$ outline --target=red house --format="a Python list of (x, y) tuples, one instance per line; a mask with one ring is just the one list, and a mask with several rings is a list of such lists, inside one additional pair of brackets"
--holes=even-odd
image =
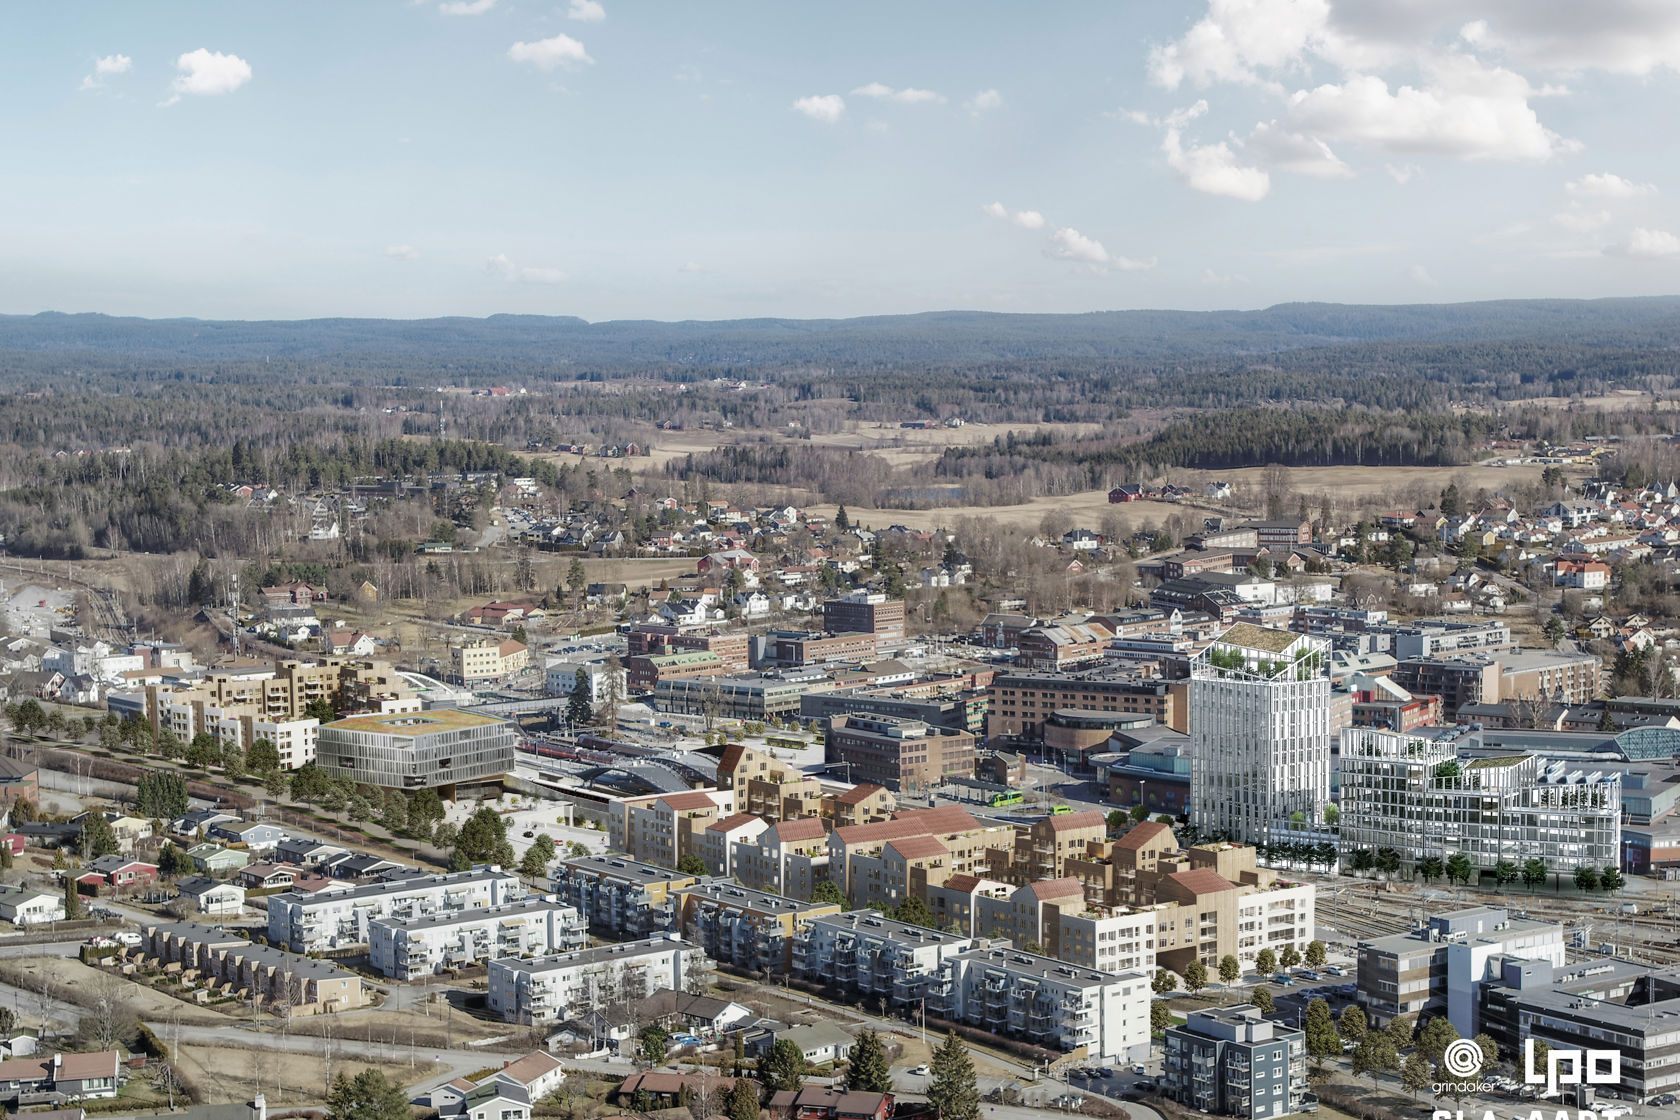
[(94, 887), (105, 885), (120, 888), (144, 885), (156, 880), (159, 868), (155, 865), (113, 854), (99, 857), (90, 863), (87, 870), (75, 877), (78, 883)]
[(1108, 503), (1113, 504), (1121, 504), (1141, 500), (1143, 496), (1143, 488), (1136, 484), (1125, 484), (1111, 489), (1108, 494)]
[(771, 1114), (784, 1120), (886, 1120), (891, 1115), (894, 1099), (891, 1093), (845, 1092), (821, 1086), (809, 1086), (797, 1091), (780, 1091), (772, 1095), (768, 1107)]

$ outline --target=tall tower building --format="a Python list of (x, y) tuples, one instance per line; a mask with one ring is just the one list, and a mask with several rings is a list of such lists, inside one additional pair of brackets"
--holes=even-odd
[(1189, 693), (1189, 731), (1192, 745), (1191, 820), (1204, 837), (1219, 833), (1232, 840), (1258, 844), (1285, 837), (1297, 826), (1318, 824), (1331, 793), (1331, 687), (1327, 672), (1327, 642), (1304, 635), (1248, 624), (1236, 624), (1194, 658)]

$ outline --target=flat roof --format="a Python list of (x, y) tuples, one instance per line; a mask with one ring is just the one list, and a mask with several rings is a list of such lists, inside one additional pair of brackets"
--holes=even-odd
[(367, 732), (406, 737), (495, 725), (506, 725), (509, 721), (456, 709), (437, 709), (423, 712), (383, 713), (351, 716), (323, 725), (322, 730), (328, 729)]
[(660, 936), (640, 941), (611, 944), (533, 958), (504, 958), (493, 961), (492, 965), (532, 974), (607, 961), (617, 958), (634, 957), (699, 947), (676, 936)]
[(438, 914), (408, 918), (392, 917), (377, 918), (369, 923), (370, 927), (383, 924), (408, 930), (417, 930), (453, 926), (491, 920), (504, 920), (537, 912), (564, 911), (577, 912), (575, 907), (543, 898), (530, 898), (500, 906), (467, 909)]
[(317, 894), (292, 890), (271, 897), (276, 900), (304, 904), (337, 904), (347, 901), (389, 895), (405, 895), (442, 887), (457, 886), (500, 879), (518, 883), (518, 876), (495, 865), (490, 865), (466, 871), (406, 878), (368, 884), (326, 894)]

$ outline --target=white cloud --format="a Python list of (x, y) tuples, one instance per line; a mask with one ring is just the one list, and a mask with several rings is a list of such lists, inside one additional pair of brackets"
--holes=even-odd
[(1266, 171), (1256, 167), (1241, 165), (1228, 143), (1183, 146), (1181, 126), (1168, 126), (1161, 149), (1169, 166), (1179, 174), (1190, 188), (1200, 192), (1250, 201), (1257, 201), (1269, 194), (1270, 180)]
[(1204, 271), (1200, 279), (1202, 284), (1209, 286), (1227, 287), (1236, 284), (1246, 284), (1248, 281), (1246, 277), (1238, 274), (1226, 274), (1220, 273), (1208, 266)]
[(1438, 286), (1437, 282), (1422, 264), (1413, 264), (1408, 270), (1407, 275), (1414, 282), (1424, 286), (1433, 287)]
[(1319, 178), (1346, 178), (1354, 176), (1353, 170), (1333, 152), (1323, 140), (1281, 128), (1274, 122), (1258, 124), (1243, 146), (1269, 168)]
[(914, 88), (895, 89), (879, 82), (872, 82), (851, 91), (853, 95), (866, 97), (878, 100), (890, 100), (905, 104), (932, 102), (942, 103), (946, 100), (944, 96), (930, 90)]
[(1656, 258), (1672, 256), (1680, 252), (1680, 237), (1666, 231), (1641, 228), (1635, 228), (1630, 232), (1629, 239), (1615, 250), (1624, 255), (1641, 258)]
[(1054, 231), (1050, 237), (1049, 255), (1057, 259), (1086, 264), (1100, 270), (1112, 268), (1122, 271), (1138, 271), (1153, 268), (1157, 262), (1153, 257), (1146, 260), (1137, 260), (1110, 254), (1100, 242), (1084, 235), (1069, 226)]
[(1680, 5), (1648, 0), (1594, 0), (1592, 4), (1535, 3), (1530, 0), (1489, 0), (1479, 5), (1485, 15), (1477, 45), (1498, 48), (1508, 57), (1530, 65), (1567, 72), (1593, 69), (1643, 77), (1660, 68), (1680, 69)]
[(1565, 189), (1569, 194), (1615, 198), (1625, 198), (1657, 193), (1656, 185), (1636, 183), (1611, 173), (1593, 173), (1565, 183)]
[(178, 73), (171, 86), (173, 96), (164, 104), (172, 104), (184, 95), (219, 95), (237, 90), (252, 78), (252, 69), (247, 61), (235, 55), (215, 52), (200, 48), (179, 56), (176, 62)]
[(792, 107), (797, 111), (815, 120), (831, 124), (837, 122), (845, 113), (845, 103), (842, 97), (836, 94), (805, 96), (796, 100)]
[(83, 91), (102, 87), (106, 78), (128, 73), (132, 67), (132, 60), (129, 56), (119, 53), (101, 57), (95, 60), (94, 72), (83, 77), (80, 87)]
[(497, 254), (487, 259), (486, 270), (506, 281), (533, 284), (557, 284), (565, 282), (568, 278), (566, 273), (557, 268), (519, 267), (505, 254)]
[(1288, 120), (1301, 131), (1327, 139), (1365, 143), (1399, 154), (1437, 154), (1472, 159), (1543, 160), (1574, 146), (1543, 126), (1527, 100), (1533, 91), (1524, 77), (1501, 67), (1487, 67), (1470, 55), (1452, 54), (1429, 65), (1430, 81), (1421, 86), (1402, 85), (1392, 91), (1384, 78), (1371, 74), (1353, 74), (1341, 83), (1328, 83), (1295, 93), (1288, 101)]
[(976, 115), (999, 108), (1004, 101), (998, 90), (992, 88), (978, 92), (974, 96), (964, 103), (964, 107)]
[(1423, 176), (1423, 169), (1417, 163), (1405, 162), (1403, 163), (1384, 163), (1384, 169), (1396, 182), (1403, 185), (1418, 177)]
[(385, 257), (396, 260), (409, 261), (418, 259), (420, 255), (416, 249), (408, 244), (387, 246), (382, 252)]
[(1553, 214), (1551, 222), (1570, 232), (1583, 233), (1590, 232), (1609, 223), (1612, 215), (1606, 210), (1589, 211), (1576, 209)]
[(467, 16), (483, 14), (494, 7), (499, 0), (448, 0), (439, 4), (440, 12), (447, 15)]
[(508, 57), (515, 62), (527, 62), (546, 70), (575, 63), (593, 64), (594, 60), (588, 55), (583, 44), (577, 40), (565, 34), (558, 34), (550, 38), (531, 42), (518, 41), (508, 50)]
[(1040, 212), (1029, 210), (1019, 211), (1011, 215), (1007, 208), (1000, 202), (994, 202), (982, 206), (982, 211), (990, 217), (1010, 221), (1016, 225), (1029, 230), (1036, 230), (1044, 227), (1046, 220)]
[(706, 271), (704, 267), (699, 263), (691, 260), (679, 265), (677, 271), (686, 274), (698, 274)]
[(567, 18), (575, 21), (592, 23), (606, 20), (606, 11), (602, 4), (595, 0), (571, 0), (567, 13)]
[(1341, 55), (1350, 54), (1329, 27), (1330, 7), (1328, 0), (1210, 0), (1207, 14), (1177, 41), (1151, 50), (1148, 63), (1151, 80), (1166, 89), (1176, 89), (1186, 82), (1199, 87), (1225, 82), (1276, 86), (1263, 72), (1296, 67), (1306, 52)]

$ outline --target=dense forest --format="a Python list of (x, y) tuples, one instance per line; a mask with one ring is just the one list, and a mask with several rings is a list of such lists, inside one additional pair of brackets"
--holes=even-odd
[[(1296, 304), (1246, 312), (1137, 311), (1064, 316), (951, 313), (832, 321), (620, 322), (517, 316), (470, 319), (265, 322), (153, 321), (89, 315), (0, 316), (0, 535), (14, 552), (66, 556), (94, 546), (152, 551), (260, 551), (298, 527), (271, 526), (227, 500), (228, 483), (273, 484), (295, 493), (337, 489), (352, 481), (431, 469), (500, 469), (544, 476), (565, 506), (609, 494), (633, 459), (562, 469), (513, 456), (569, 443), (658, 445), (667, 427), (733, 430), (735, 445), (678, 459), (662, 468), (672, 481), (749, 485), (759, 498), (801, 492), (853, 504), (912, 506), (1016, 502), (1103, 486), (1119, 475), (1276, 462), (1296, 465), (1466, 463), (1490, 433), (1564, 440), (1588, 434), (1666, 434), (1666, 415), (1531, 406), (1538, 397), (1584, 400), (1624, 387), (1670, 397), (1680, 386), (1680, 298), (1384, 307)], [(802, 438), (916, 417), (1011, 425), (1081, 422), (1099, 429), (1080, 437), (1013, 438), (948, 451), (931, 467), (891, 468), (883, 459)], [(412, 503), (407, 523), (385, 528), (404, 541), (427, 531), (425, 503)]]

